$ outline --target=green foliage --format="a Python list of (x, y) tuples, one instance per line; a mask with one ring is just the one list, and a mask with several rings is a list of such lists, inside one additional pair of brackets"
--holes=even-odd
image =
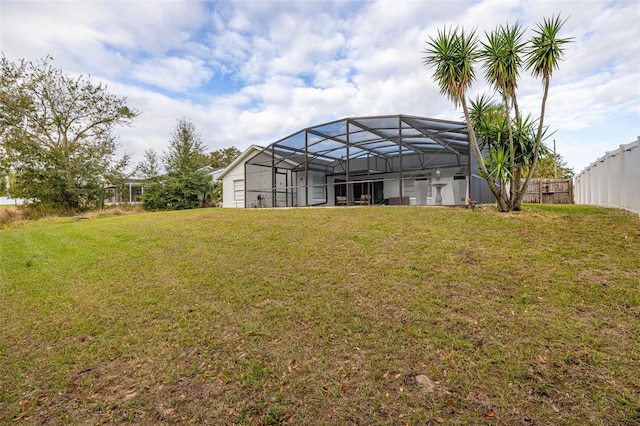
[[(503, 188), (512, 181), (514, 176), (522, 176), (532, 164), (535, 151), (536, 135), (536, 125), (529, 116), (525, 118), (518, 117), (509, 121), (504, 113), (505, 109), (504, 104), (498, 104), (483, 95), (471, 102), (470, 115), (475, 132), (479, 140), (480, 149), (487, 154), (485, 160), (488, 171), (488, 176), (499, 179), (500, 188)], [(546, 156), (550, 153), (546, 145), (542, 144), (540, 149), (541, 155)]]
[(566, 21), (561, 21), (559, 16), (554, 16), (549, 19), (545, 18), (535, 31), (535, 35), (531, 40), (526, 56), (526, 66), (532, 73), (533, 77), (540, 77), (544, 80), (550, 79), (554, 70), (558, 69), (560, 60), (564, 57), (564, 45), (571, 42), (573, 38), (559, 38), (558, 35), (563, 26)]
[(0, 196), (4, 196), (8, 195), (8, 178), (0, 174)]
[(0, 80), (0, 116), (0, 170), (3, 174), (14, 173), (15, 179), (9, 187), (10, 196), (24, 198), (34, 203), (64, 210), (81, 210), (96, 206), (100, 199), (100, 192), (106, 182), (114, 183), (122, 179), (129, 157), (116, 158), (116, 146), (115, 127), (129, 124), (139, 113), (126, 107), (126, 99), (109, 94), (106, 87), (101, 84), (94, 84), (87, 76), (73, 77), (52, 66), (48, 57), (36, 63), (23, 61), (15, 64), (3, 56), (0, 65), (2, 73)]
[(495, 30), (486, 34), (487, 41), (482, 43), (482, 48), (479, 53), (483, 65), (485, 69), (485, 74), (486, 80), (498, 90), (504, 98), (515, 102), (515, 98), (520, 69), (523, 61), (522, 57), (526, 44), (522, 42), (524, 31), (518, 23), (513, 26), (508, 25), (499, 27)]
[(211, 198), (213, 184), (210, 177), (201, 170), (204, 153), (204, 147), (201, 137), (196, 131), (195, 125), (185, 118), (181, 118), (173, 132), (168, 150), (163, 159), (166, 175), (158, 176), (159, 166), (156, 153), (152, 151), (145, 152), (145, 160), (138, 165), (138, 169), (147, 180), (148, 184), (143, 195), (143, 205), (146, 210), (175, 210), (190, 209), (206, 205)]
[(148, 181), (152, 181), (156, 179), (160, 176), (161, 172), (161, 165), (160, 160), (157, 153), (151, 149), (147, 149), (144, 154), (144, 160), (137, 165), (135, 172), (138, 175), (142, 178)]
[(228, 148), (220, 149), (212, 152), (208, 155), (207, 160), (207, 165), (215, 168), (228, 166), (232, 162), (242, 153), (235, 147), (230, 147)]
[(475, 79), (475, 71), (472, 64), (478, 59), (477, 42), (474, 32), (467, 33), (462, 29), (458, 28), (445, 30), (438, 31), (438, 35), (428, 41), (428, 47), (425, 51), (424, 64), (435, 68), (434, 76), (440, 87), (440, 92), (451, 100), (456, 107), (466, 98), (466, 92)]
[[(464, 29), (440, 30), (436, 36), (427, 41), (425, 64), (434, 68), (433, 77), (440, 87), (440, 92), (451, 100), (455, 106), (462, 105), (469, 134), (470, 144), (478, 160), (481, 171), (502, 212), (519, 210), (528, 182), (533, 175), (540, 155), (545, 155), (546, 149), (542, 143), (545, 138), (544, 116), (550, 78), (564, 54), (563, 45), (572, 40), (567, 38), (562, 39), (557, 36), (564, 23), (557, 16), (540, 23), (533, 38), (524, 43), (524, 29), (518, 24), (501, 26), (486, 34), (486, 41), (479, 46), (473, 32), (465, 34)], [(519, 110), (517, 99), (518, 80), (523, 66), (530, 70), (533, 76), (543, 78), (543, 92), (539, 119), (523, 118)], [(484, 69), (486, 81), (501, 95), (502, 104), (495, 104), (483, 95), (472, 103), (472, 112), (467, 110), (466, 95), (475, 77), (474, 64), (479, 60)], [(485, 150), (486, 158), (481, 154), (481, 149)]]
[(541, 155), (533, 176), (535, 178), (549, 178), (570, 179), (574, 177), (575, 173), (573, 168), (568, 167), (562, 156), (558, 154), (555, 155), (551, 152)]

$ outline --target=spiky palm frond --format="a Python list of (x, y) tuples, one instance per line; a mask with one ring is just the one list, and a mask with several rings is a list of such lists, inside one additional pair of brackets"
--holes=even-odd
[(477, 58), (477, 41), (474, 31), (468, 32), (461, 28), (449, 29), (439, 30), (436, 37), (431, 37), (427, 42), (428, 48), (423, 52), (427, 55), (423, 58), (424, 65), (436, 68), (433, 74), (438, 83), (441, 93), (450, 99), (456, 107), (460, 105), (466, 95), (467, 90), (475, 80), (475, 72), (473, 64)]
[[(527, 117), (514, 121), (513, 126), (513, 131), (515, 143), (515, 151), (518, 165), (528, 167), (532, 164), (536, 148), (537, 131), (538, 121), (533, 120), (529, 114)], [(539, 150), (539, 155), (548, 155), (550, 152), (548, 147), (542, 142), (550, 137), (554, 132), (548, 133), (548, 127), (544, 127), (542, 131), (541, 142)]]
[(504, 142), (508, 135), (507, 120), (505, 115), (503, 106), (493, 101), (484, 94), (471, 101), (470, 110), (470, 116), (474, 129), (479, 140), (479, 146), (482, 151), (486, 148), (491, 149), (494, 147), (503, 145)]
[(512, 173), (509, 166), (509, 154), (507, 150), (500, 146), (499, 148), (492, 150), (485, 159), (490, 177), (499, 181), (502, 187), (504, 188), (506, 182), (511, 181)]
[(561, 21), (559, 14), (549, 19), (545, 18), (535, 31), (535, 35), (531, 40), (526, 56), (526, 69), (531, 70), (533, 77), (541, 77), (546, 80), (550, 78), (554, 70), (559, 67), (559, 62), (564, 58), (564, 45), (571, 42), (574, 38), (558, 38), (558, 34), (566, 20)]
[(479, 56), (485, 69), (485, 77), (488, 83), (492, 85), (504, 97), (512, 98), (515, 94), (517, 87), (517, 82), (525, 51), (526, 44), (522, 40), (524, 34), (524, 30), (519, 23), (512, 26), (508, 24), (504, 26), (500, 26), (490, 33), (486, 33), (487, 41), (482, 43), (482, 47), (479, 53)]

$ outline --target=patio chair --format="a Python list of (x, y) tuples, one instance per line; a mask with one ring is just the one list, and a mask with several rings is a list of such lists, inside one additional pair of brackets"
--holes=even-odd
[(370, 199), (368, 194), (362, 194), (360, 197), (360, 199), (355, 201), (355, 204), (360, 205), (367, 205), (371, 204), (369, 202)]

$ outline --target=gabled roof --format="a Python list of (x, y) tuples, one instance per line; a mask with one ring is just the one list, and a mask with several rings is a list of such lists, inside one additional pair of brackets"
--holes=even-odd
[(215, 168), (211, 166), (205, 166), (197, 170), (201, 171), (210, 176), (214, 180), (218, 180), (219, 175), (221, 174), (225, 167), (221, 167)]
[(264, 148), (257, 145), (251, 145), (240, 155), (225, 168), (222, 172), (218, 174), (217, 179), (220, 180), (234, 168), (239, 164), (244, 163), (246, 159), (264, 150)]

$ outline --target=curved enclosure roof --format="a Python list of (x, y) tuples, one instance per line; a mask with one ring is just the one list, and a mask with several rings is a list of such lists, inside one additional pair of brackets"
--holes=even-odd
[(462, 122), (407, 115), (385, 115), (346, 118), (306, 128), (277, 141), (264, 148), (258, 148), (244, 163), (244, 180), (235, 182), (244, 182), (244, 193), (235, 190), (234, 195), (246, 206), (265, 206), (269, 207), (370, 204), (407, 204), (426, 205), (440, 202), (432, 192), (432, 176), (445, 187), (445, 204), (462, 205), (481, 184), (479, 177), (475, 176), (475, 160), (470, 147), (466, 124)]
[(347, 118), (322, 124), (307, 128), (275, 142), (266, 148), (264, 152), (276, 154), (280, 161), (284, 160), (292, 167), (305, 165), (309, 168), (320, 167), (327, 169), (338, 167), (345, 161), (351, 161), (363, 158), (375, 158), (388, 161), (398, 157), (418, 156), (424, 158), (429, 158), (440, 155), (449, 158), (445, 163), (451, 164), (451, 156), (456, 157), (458, 165), (468, 164), (469, 144), (467, 129), (465, 123), (408, 115), (388, 115)]

